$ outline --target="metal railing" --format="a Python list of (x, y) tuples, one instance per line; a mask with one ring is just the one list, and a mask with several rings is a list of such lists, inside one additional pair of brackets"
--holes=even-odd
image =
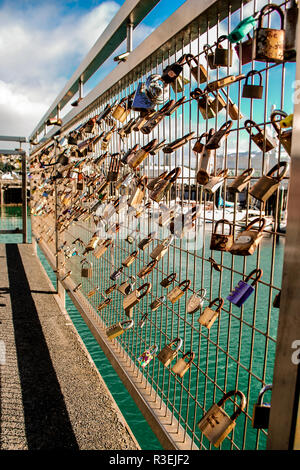
[[(282, 390), (285, 361), (290, 361), (290, 350), (282, 356), (276, 347), (279, 309), (273, 306), (274, 297), (281, 291), (282, 272), (285, 242), (284, 216), (287, 212), (290, 171), (267, 204), (256, 205), (247, 190), (243, 200), (236, 194), (230, 199), (228, 188), (241, 170), (254, 166), (255, 172), (251, 179), (255, 182), (276, 163), (290, 160), (279, 142), (271, 153), (259, 150), (247, 132), (244, 122), (250, 118), (260, 125), (264, 133), (271, 130), (270, 113), (272, 104), (290, 114), (293, 110), (289, 92), (296, 77), (294, 63), (269, 64), (254, 61), (242, 66), (235, 51), (232, 67), (211, 70), (205, 58), (204, 44), (214, 45), (218, 37), (229, 34), (240, 20), (259, 11), (266, 2), (225, 1), (221, 2), (188, 0), (139, 46), (130, 56), (126, 64), (119, 64), (87, 97), (82, 109), (72, 111), (64, 118), (60, 136), (66, 135), (91, 118), (100, 114), (107, 104), (111, 104), (135, 92), (139, 81), (145, 81), (150, 74), (162, 74), (163, 69), (187, 53), (192, 53), (204, 65), (210, 81), (232, 74), (244, 74), (253, 69), (259, 70), (263, 78), (263, 96), (261, 101), (242, 99), (242, 81), (226, 87), (225, 95), (219, 90), (213, 98), (225, 98), (225, 108), (212, 119), (203, 118), (190, 94), (198, 85), (186, 62), (183, 69), (184, 86), (167, 87), (164, 101), (183, 98), (183, 103), (171, 116), (167, 117), (148, 135), (133, 131), (126, 137), (115, 131), (108, 145), (109, 155), (126, 151), (138, 143), (142, 147), (154, 138), (171, 142), (193, 131), (195, 136), (179, 149), (168, 155), (160, 151), (156, 155), (148, 157), (139, 169), (139, 175), (156, 176), (175, 167), (181, 167), (181, 172), (165, 204), (175, 209), (199, 207), (201, 211), (186, 237), (175, 237), (165, 255), (144, 280), (137, 275), (151, 260), (150, 255), (157, 242), (153, 243), (143, 251), (138, 248), (138, 243), (155, 229), (160, 242), (170, 233), (165, 226), (159, 227), (155, 203), (141, 214), (131, 212), (131, 216), (114, 213), (108, 221), (108, 226), (119, 223), (120, 229), (114, 237), (114, 242), (99, 259), (85, 249), (96, 231), (101, 239), (109, 235), (102, 229), (100, 212), (121, 193), (111, 183), (108, 198), (95, 213), (92, 209), (97, 201), (97, 177), (108, 172), (108, 159), (95, 163), (105, 152), (102, 141), (96, 144), (91, 155), (85, 157), (84, 190), (78, 192), (76, 175), (68, 179), (57, 178), (58, 166), (39, 168), (39, 158), (45, 163), (56, 160), (60, 150), (53, 131), (31, 153), (33, 173), (32, 212), (33, 233), (58, 276), (58, 290), (63, 298), (65, 288), (165, 448), (190, 449), (207, 449), (213, 447), (196, 425), (208, 409), (230, 390), (240, 390), (246, 395), (247, 405), (237, 420), (235, 429), (222, 443), (221, 449), (264, 449), (267, 445), (267, 429), (256, 430), (252, 426), (253, 407), (263, 386), (272, 382), (276, 352), (278, 378), (273, 391), (277, 398)], [(217, 129), (232, 117), (232, 103), (236, 104), (235, 112), (237, 116), (226, 140), (213, 156), (212, 174), (219, 169), (231, 168), (221, 188), (210, 196), (196, 180), (197, 156), (193, 150), (196, 139), (211, 128)], [(263, 241), (252, 256), (233, 256), (229, 253), (210, 249), (212, 230), (219, 219), (230, 219), (234, 238), (254, 217), (265, 217), (268, 223), (263, 232)], [(128, 280), (131, 275), (137, 280), (135, 288), (149, 281), (153, 289), (133, 308), (134, 327), (110, 343), (105, 329), (127, 318), (123, 306), (124, 297), (117, 288), (106, 294), (108, 287)], [(159, 351), (176, 337), (183, 339), (178, 358), (188, 351), (194, 351), (192, 365), (182, 379), (172, 371), (172, 366), (166, 367), (155, 357), (144, 370), (137, 360), (146, 349), (155, 344)], [(296, 400), (282, 409), (278, 399), (272, 407), (269, 446), (294, 434), (297, 394), (297, 368), (295, 364), (287, 380), (292, 384)], [(261, 268), (263, 272), (250, 299), (239, 309), (226, 299), (235, 286), (253, 270)], [(211, 329), (199, 325), (197, 318), (210, 301), (220, 297), (225, 301), (220, 314)], [(149, 304), (186, 279), (192, 281), (184, 295), (174, 304), (165, 299), (157, 310), (152, 310)], [(192, 315), (187, 312), (189, 298), (201, 288), (207, 289), (204, 307)], [(122, 276), (112, 282), (110, 276), (135, 249), (138, 255), (129, 268), (124, 267)], [(82, 277), (82, 256), (92, 263), (92, 277)], [(168, 291), (159, 283), (174, 271), (178, 275)], [(125, 125), (107, 120), (95, 134), (109, 131), (113, 123), (120, 129)], [(69, 223), (67, 214), (75, 207), (87, 209)], [(285, 430), (274, 417), (283, 415), (289, 409)], [(279, 322), (280, 348), (292, 348), (285, 341)], [(106, 297), (112, 299), (104, 309), (97, 309)], [(299, 320), (294, 319), (294, 335), (299, 333)], [(52, 145), (54, 149), (48, 156), (42, 151)], [(123, 192), (126, 198), (133, 189), (129, 186)], [(132, 110), (126, 121), (139, 115)], [(292, 147), (292, 156), (297, 160), (297, 149)], [(225, 409), (229, 414), (233, 407), (232, 401)], [(288, 2), (279, 2), (284, 10)], [(282, 298), (287, 299), (286, 291), (282, 291)], [(121, 171), (127, 173), (128, 167), (124, 166)], [(65, 197), (70, 188), (70, 198)]]

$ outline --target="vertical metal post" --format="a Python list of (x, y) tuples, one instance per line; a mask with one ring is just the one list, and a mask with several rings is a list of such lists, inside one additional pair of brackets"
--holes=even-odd
[[(59, 282), (59, 277), (61, 265), (60, 260), (60, 255), (58, 252), (59, 247), (58, 222), (57, 223), (58, 217), (58, 203), (57, 184), (57, 180), (55, 177), (54, 189), (55, 187), (55, 209), (54, 213), (55, 217), (55, 240), (56, 262), (56, 289), (57, 293), (59, 296), (63, 305), (64, 308), (65, 304), (65, 290), (60, 281)], [(57, 160), (57, 142), (55, 139), (55, 160)], [(56, 177), (57, 175), (57, 170), (56, 168), (55, 175)]]
[(129, 22), (127, 25), (127, 52), (131, 52), (132, 50), (132, 39), (133, 27), (133, 23)]
[(26, 153), (22, 152), (21, 156), (22, 160), (22, 227), (23, 239), (23, 243), (27, 243), (27, 182), (26, 161)]

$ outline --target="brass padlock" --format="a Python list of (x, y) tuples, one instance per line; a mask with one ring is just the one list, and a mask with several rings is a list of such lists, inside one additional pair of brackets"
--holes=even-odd
[(92, 254), (98, 259), (105, 253), (109, 246), (110, 246), (113, 244), (113, 240), (111, 239), (105, 239), (107, 240), (103, 240), (103, 241), (96, 251)]
[(168, 171), (165, 171), (158, 176), (150, 180), (148, 184), (147, 183), (147, 188), (151, 191), (152, 191), (157, 183), (167, 175)]
[(186, 54), (185, 58), (187, 63), (190, 68), (190, 70), (191, 74), (196, 81), (201, 84), (206, 82), (208, 78), (208, 74), (206, 69), (203, 65), (199, 63), (198, 59), (192, 54)]
[(272, 125), (276, 132), (278, 138), (281, 144), (284, 148), (290, 157), (291, 153), (292, 133), (292, 132), (291, 128), (290, 130), (283, 131), (280, 125), (281, 124), (275, 121), (278, 116), (282, 117), (280, 122), (288, 117), (287, 113), (281, 110), (275, 110), (271, 113), (271, 117), (270, 115)]
[[(249, 194), (255, 198), (262, 202), (266, 202), (273, 193), (279, 188), (280, 182), (284, 177), (288, 170), (288, 162), (280, 162), (273, 167), (267, 174), (262, 176), (254, 185), (250, 190)], [(278, 172), (278, 177), (273, 176), (275, 172)], [(282, 168), (281, 174), (279, 171), (280, 168)]]
[(144, 176), (140, 178), (133, 189), (131, 196), (128, 201), (128, 205), (134, 208), (135, 208), (139, 207), (142, 203), (145, 195), (148, 178), (144, 174)]
[(162, 297), (157, 298), (153, 301), (149, 305), (152, 311), (156, 311), (165, 301), (165, 296), (160, 296)]
[(221, 78), (209, 83), (206, 87), (204, 91), (209, 92), (213, 92), (218, 90), (221, 88), (226, 87), (238, 81), (242, 80), (246, 76), (243, 74), (242, 74), (235, 76), (236, 75), (231, 75)]
[(160, 283), (161, 286), (166, 288), (170, 286), (175, 280), (177, 276), (177, 274), (178, 273), (174, 272), (170, 274), (166, 277), (167, 278), (162, 279)]
[(181, 148), (184, 145), (190, 140), (192, 139), (195, 133), (196, 132), (192, 131), (184, 136), (179, 138), (174, 141), (167, 144), (163, 147), (163, 152), (168, 154), (173, 152), (177, 149)]
[(109, 340), (112, 340), (117, 337), (123, 334), (124, 332), (133, 327), (135, 321), (131, 320), (124, 320), (126, 321), (119, 322), (113, 325), (106, 329), (106, 334)]
[(125, 281), (120, 284), (117, 289), (123, 295), (129, 295), (133, 290), (134, 285), (136, 281), (135, 277), (134, 276), (130, 276), (128, 281)]
[(190, 297), (187, 304), (187, 313), (192, 314), (193, 314), (201, 308), (202, 308), (205, 298), (206, 294), (206, 290), (205, 288), (201, 288)]
[(87, 245), (83, 254), (85, 254), (87, 252), (91, 251), (95, 249), (100, 239), (100, 237), (96, 234), (98, 233), (94, 233), (91, 239)]
[[(197, 161), (196, 179), (196, 183), (203, 185), (207, 184), (209, 180), (210, 169), (211, 165), (211, 155), (213, 150), (207, 148), (205, 143), (205, 145), (202, 144), (202, 152), (199, 152), (198, 163)], [(211, 136), (215, 133), (213, 127), (209, 132), (204, 134), (206, 138), (206, 143), (210, 140)]]
[[(245, 98), (257, 99), (261, 99), (263, 94), (262, 75), (260, 71), (255, 70), (251, 70), (246, 76), (245, 84), (244, 84), (242, 93), (242, 97)], [(250, 77), (254, 77), (255, 75), (259, 75), (259, 85), (251, 84), (248, 83)]]
[(217, 149), (221, 147), (221, 143), (222, 139), (226, 140), (229, 136), (230, 130), (233, 124), (232, 120), (229, 120), (226, 122), (211, 136), (206, 145), (206, 148), (211, 149)]
[(136, 259), (138, 255), (138, 251), (136, 250), (135, 249), (123, 262), (122, 260), (122, 265), (125, 267), (129, 267)]
[(150, 292), (152, 287), (150, 283), (146, 283), (136, 289), (124, 298), (123, 302), (123, 306), (124, 310), (125, 310), (133, 308), (136, 304), (138, 304), (140, 300)]
[(272, 404), (263, 402), (263, 396), (267, 391), (272, 390), (272, 384), (264, 386), (259, 393), (258, 399), (256, 404), (254, 404), (253, 411), (252, 420), (252, 424), (253, 428), (258, 429), (268, 429), (269, 425), (269, 421), (271, 405)]
[(116, 154), (112, 154), (111, 157), (110, 164), (107, 176), (107, 181), (108, 181), (112, 182), (117, 181), (120, 167), (120, 154), (118, 153), (114, 153)]
[(117, 131), (122, 140), (123, 140), (128, 137), (136, 123), (136, 119), (135, 118), (131, 118), (123, 127), (118, 129)]
[(284, 27), (285, 31), (284, 48), (284, 61), (295, 62), (296, 58), (296, 35), (298, 20), (298, 6), (296, 0), (291, 0), (291, 7), (284, 9)]
[[(234, 241), (230, 250), (231, 254), (235, 255), (246, 256), (252, 255), (262, 240), (263, 236), (263, 231), (267, 221), (263, 218), (257, 218), (252, 220), (243, 231), (239, 233)], [(258, 222), (258, 229), (254, 230), (253, 227)]]
[[(210, 329), (219, 315), (224, 304), (224, 302), (223, 298), (216, 298), (210, 302), (208, 306), (204, 309), (200, 316), (198, 320), (199, 323), (204, 326), (208, 329)], [(217, 308), (216, 310), (212, 309), (212, 308), (217, 302), (218, 304)]]
[(217, 115), (222, 109), (226, 108), (227, 104), (227, 103), (223, 97), (221, 96), (219, 92), (215, 92), (217, 93), (212, 93), (215, 97), (211, 105), (211, 107)]
[(141, 240), (138, 245), (138, 248), (144, 251), (155, 238), (157, 234), (157, 232), (150, 232), (147, 237)]
[[(245, 128), (249, 134), (251, 138), (262, 151), (266, 153), (270, 151), (276, 147), (276, 142), (268, 133), (266, 128), (265, 136), (264, 133), (256, 123), (252, 120), (248, 119), (244, 123)], [(256, 134), (252, 134), (254, 129), (258, 131)]]
[[(163, 349), (161, 350), (157, 356), (158, 360), (166, 367), (168, 367), (171, 362), (176, 358), (178, 353), (181, 348), (183, 343), (181, 338), (175, 338), (169, 344), (165, 345)], [(175, 346), (175, 349), (171, 348)]]
[(99, 291), (99, 287), (97, 287), (93, 289), (87, 293), (87, 297), (89, 298), (95, 295), (97, 291), (98, 292)]
[(227, 39), (227, 35), (222, 35), (217, 39), (216, 48), (214, 54), (214, 65), (216, 66), (231, 67), (232, 65), (232, 48), (230, 43), (228, 43), (228, 49), (223, 48), (221, 44), (221, 42), (222, 42)]
[[(216, 222), (213, 233), (212, 232), (210, 246), (210, 250), (222, 251), (226, 252), (230, 251), (233, 242), (232, 227), (231, 222), (225, 219), (221, 219)], [(229, 234), (221, 234), (217, 233), (217, 228), (219, 224), (223, 224), (223, 229), (225, 224), (229, 225)]]
[(116, 289), (117, 285), (118, 284), (113, 284), (113, 285), (108, 287), (105, 291), (105, 294), (108, 295), (114, 291)]
[(100, 302), (97, 308), (98, 311), (101, 311), (102, 310), (111, 303), (112, 299), (110, 298), (106, 298), (104, 301)]
[(136, 169), (147, 157), (152, 149), (153, 148), (157, 145), (158, 141), (157, 139), (154, 139), (134, 153), (129, 155), (127, 159), (128, 164), (132, 169)]
[(155, 260), (160, 261), (167, 252), (174, 238), (172, 235), (165, 239), (155, 247), (153, 251), (151, 252), (150, 257)]
[(248, 168), (241, 173), (241, 175), (237, 176), (234, 180), (227, 188), (229, 192), (234, 193), (241, 193), (249, 183), (254, 172), (254, 168)]
[(112, 117), (116, 119), (122, 123), (124, 122), (130, 113), (130, 109), (129, 111), (127, 104), (126, 106), (127, 98), (122, 98), (120, 102), (115, 107), (111, 115)]
[[(278, 5), (272, 4), (266, 4), (261, 10), (258, 19), (258, 24), (257, 28), (254, 32), (253, 60), (265, 62), (272, 62), (279, 63), (284, 60), (284, 40), (285, 36), (284, 25), (284, 18), (282, 10)], [(281, 29), (262, 28), (264, 16), (268, 13), (270, 13), (275, 11), (280, 15)]]
[(92, 277), (92, 263), (85, 259), (82, 261), (81, 276), (81, 277), (90, 278)]
[(181, 173), (181, 168), (179, 167), (175, 167), (177, 168), (172, 169), (163, 179), (160, 174), (160, 179), (157, 183), (152, 191), (150, 192), (149, 197), (156, 202), (160, 202), (161, 200), (164, 196), (171, 188), (173, 184)]
[(167, 297), (172, 303), (173, 304), (179, 300), (182, 297), (189, 287), (191, 283), (191, 281), (189, 280), (183, 280), (179, 285), (174, 287), (167, 295)]
[(228, 175), (229, 169), (225, 169), (220, 171), (219, 172), (216, 176), (213, 175), (209, 176), (209, 179), (207, 183), (203, 186), (204, 191), (209, 192), (207, 193), (214, 194), (217, 190), (217, 189), (221, 187), (223, 184)]
[[(182, 378), (189, 369), (191, 366), (195, 357), (195, 353), (194, 352), (188, 351), (180, 358), (172, 368), (172, 372), (173, 372), (181, 378)], [(185, 358), (189, 358), (190, 359), (186, 362)]]
[[(234, 428), (236, 424), (236, 420), (245, 408), (246, 406), (246, 400), (245, 396), (242, 392), (237, 390), (238, 391), (231, 391), (225, 394), (219, 402), (211, 407), (197, 425), (200, 430), (215, 447), (219, 447), (220, 445), (227, 436)], [(236, 411), (229, 417), (229, 416), (222, 407), (231, 396), (239, 396), (241, 402)]]
[(149, 275), (152, 271), (156, 265), (157, 263), (157, 261), (155, 260), (153, 260), (145, 266), (138, 272), (137, 276), (142, 279), (143, 279)]
[(217, 115), (216, 114), (212, 107), (213, 99), (207, 94), (199, 88), (195, 88), (190, 94), (191, 98), (192, 98), (196, 100), (198, 105), (198, 109), (204, 119), (209, 119), (213, 118)]
[(212, 51), (212, 46), (211, 46), (208, 44), (207, 44), (203, 46), (203, 51), (204, 51), (207, 62), (210, 68), (211, 69), (213, 70), (217, 68), (217, 67), (214, 63), (214, 54)]
[(175, 94), (180, 93), (184, 92), (184, 88), (189, 82), (190, 84), (189, 80), (184, 77), (180, 75), (175, 79), (176, 80), (170, 83), (170, 84)]

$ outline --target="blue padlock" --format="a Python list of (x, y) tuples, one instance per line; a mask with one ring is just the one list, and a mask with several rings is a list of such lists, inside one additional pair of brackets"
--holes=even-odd
[[(234, 289), (227, 298), (230, 302), (239, 307), (243, 305), (248, 298), (254, 291), (254, 287), (261, 277), (263, 273), (262, 269), (255, 269), (246, 277), (245, 281), (239, 281), (238, 285)], [(246, 283), (256, 274), (256, 276), (251, 285)]]
[(232, 43), (235, 43), (241, 41), (246, 35), (250, 33), (250, 31), (254, 28), (256, 20), (253, 16), (251, 16), (242, 20), (234, 29), (228, 36), (228, 40)]

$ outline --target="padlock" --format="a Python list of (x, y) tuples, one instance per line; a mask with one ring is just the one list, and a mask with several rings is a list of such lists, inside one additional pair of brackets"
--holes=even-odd
[(250, 33), (250, 31), (254, 28), (256, 21), (254, 17), (252, 16), (248, 16), (250, 17), (245, 18), (238, 23), (238, 24), (231, 33), (227, 36), (228, 40), (232, 43), (235, 43), (241, 41), (246, 35)]
[[(210, 68), (211, 69), (213, 70), (217, 68), (217, 67), (214, 63), (214, 54), (212, 51), (212, 46), (211, 46), (208, 44), (207, 44), (203, 46), (203, 50), (205, 54), (205, 57)], [(212, 52), (209, 52), (210, 51)]]
[(272, 384), (268, 384), (263, 387), (259, 393), (258, 399), (256, 404), (254, 404), (253, 411), (252, 420), (252, 424), (253, 428), (258, 429), (268, 429), (271, 405), (272, 404), (263, 402), (263, 396), (267, 391), (272, 390)]
[(96, 121), (98, 124), (101, 124), (101, 121), (107, 117), (110, 113), (114, 107), (117, 101), (118, 100), (114, 100), (116, 101), (111, 104), (107, 104), (100, 113), (97, 118)]
[(293, 114), (289, 114), (291, 115), (288, 115), (283, 119), (279, 121), (279, 124), (280, 128), (288, 128), (293, 126)]
[(194, 131), (189, 133), (184, 136), (179, 138), (174, 141), (167, 144), (163, 147), (163, 152), (168, 154), (171, 153), (180, 148), (184, 145), (190, 140), (192, 139), (195, 133)]
[(119, 322), (113, 325), (106, 329), (106, 334), (109, 340), (111, 340), (123, 334), (124, 332), (133, 327), (135, 321), (131, 320), (124, 320), (126, 321)]
[(221, 147), (221, 143), (222, 139), (226, 140), (229, 136), (230, 130), (233, 124), (232, 120), (230, 120), (226, 122), (211, 136), (206, 145), (206, 148), (211, 149), (217, 149)]
[(131, 196), (128, 201), (128, 205), (134, 208), (135, 208), (139, 207), (142, 203), (145, 195), (148, 178), (145, 175), (139, 179), (136, 184), (132, 191), (132, 192)]
[[(261, 242), (263, 237), (263, 231), (267, 221), (263, 218), (256, 218), (249, 223), (244, 230), (239, 233), (234, 241), (230, 250), (231, 254), (235, 255), (246, 256), (252, 255), (255, 251), (257, 247)], [(258, 229), (254, 230), (253, 227), (258, 222)]]
[[(205, 308), (198, 319), (198, 322), (202, 325), (209, 329), (211, 328), (215, 321), (218, 317), (224, 304), (224, 302), (223, 298), (215, 298), (215, 299), (211, 301), (207, 307), (205, 307)], [(212, 309), (212, 307), (218, 302), (218, 306), (216, 310)]]
[(167, 175), (168, 171), (165, 171), (158, 176), (150, 180), (147, 185), (148, 190), (152, 191), (158, 182), (162, 179)]
[(110, 164), (107, 176), (107, 181), (112, 182), (117, 181), (120, 167), (120, 154), (118, 153), (114, 153), (116, 154), (112, 154), (111, 157)]
[(167, 252), (170, 246), (173, 241), (174, 237), (171, 235), (165, 239), (155, 247), (153, 251), (151, 252), (150, 257), (155, 260), (160, 261)]
[(153, 190), (149, 193), (149, 197), (156, 202), (160, 202), (161, 200), (164, 196), (171, 188), (173, 184), (181, 173), (181, 167), (177, 167), (173, 169), (163, 178), (160, 178), (160, 179), (155, 186)]
[[(199, 154), (201, 155), (203, 152), (205, 148), (205, 144), (202, 142), (201, 142), (203, 138), (207, 138), (208, 133), (204, 132), (206, 133), (202, 133), (198, 139), (196, 141), (192, 149), (195, 153), (196, 155)], [(214, 129), (213, 130), (214, 132)]]
[(138, 245), (138, 248), (144, 251), (155, 238), (157, 234), (157, 232), (150, 232), (147, 237), (141, 240)]
[(211, 263), (211, 268), (217, 271), (218, 272), (222, 272), (222, 265), (217, 263), (212, 257), (209, 257), (208, 261)]
[(136, 259), (138, 255), (138, 251), (136, 250), (135, 249), (123, 262), (122, 260), (122, 265), (125, 267), (129, 267)]
[(128, 295), (123, 299), (123, 306), (124, 310), (130, 309), (134, 307), (135, 305), (139, 303), (140, 300), (150, 292), (152, 287), (151, 283), (146, 283), (136, 289)]
[[(201, 144), (203, 145), (203, 149), (201, 153), (199, 152), (198, 162), (197, 166), (196, 175), (196, 183), (203, 185), (207, 184), (209, 180), (210, 169), (211, 165), (211, 157), (212, 151), (211, 149), (207, 149), (206, 144), (205, 145)], [(215, 132), (213, 128), (209, 130), (209, 132), (205, 134), (206, 138), (206, 142), (210, 139), (214, 132)]]
[(83, 189), (83, 175), (80, 171), (77, 175), (77, 179), (76, 188), (78, 191), (82, 191)]
[(157, 145), (158, 141), (157, 139), (153, 139), (147, 144), (143, 147), (135, 152), (134, 154), (130, 154), (127, 159), (128, 164), (132, 169), (136, 169), (147, 157), (152, 149), (153, 148)]
[(140, 126), (140, 131), (144, 134), (149, 134), (161, 121), (164, 118), (165, 114), (168, 110), (172, 109), (175, 104), (175, 100), (169, 100), (160, 110), (156, 112), (152, 115), (149, 118), (141, 128)]
[(138, 326), (141, 328), (143, 328), (145, 324), (147, 319), (148, 319), (148, 315), (147, 313), (143, 315), (142, 316), (140, 320), (139, 319)]
[(249, 33), (248, 35), (247, 33), (248, 39), (240, 43), (236, 44), (235, 49), (236, 52), (238, 56), (242, 66), (247, 64), (252, 61), (253, 49), (253, 40)]
[(158, 347), (155, 345), (152, 346), (144, 351), (137, 359), (138, 362), (142, 368), (144, 368), (150, 363), (153, 358), (155, 353), (158, 351)]
[(156, 311), (165, 301), (165, 296), (160, 296), (162, 297), (157, 298), (153, 301), (149, 305), (152, 311)]
[(110, 298), (106, 298), (104, 301), (100, 302), (97, 308), (98, 311), (101, 311), (102, 310), (111, 303), (112, 299)]
[(136, 121), (134, 126), (133, 127), (133, 131), (137, 132), (141, 130), (141, 128), (157, 113), (153, 110), (148, 110), (150, 111), (141, 112), (140, 116), (139, 117)]
[(193, 314), (201, 308), (202, 308), (205, 299), (206, 293), (206, 289), (202, 288), (201, 288), (190, 297), (187, 304), (187, 310), (186, 308), (187, 313), (192, 314)]
[(280, 302), (281, 294), (281, 290), (274, 298), (273, 303), (273, 307), (276, 308), (280, 308)]
[(174, 272), (170, 274), (166, 277), (167, 278), (162, 279), (160, 283), (161, 286), (166, 288), (170, 286), (175, 280), (177, 276), (177, 274), (178, 273)]
[(123, 295), (129, 295), (133, 290), (134, 285), (136, 281), (135, 277), (134, 276), (130, 276), (128, 281), (125, 281), (120, 284), (117, 289)]
[(183, 70), (183, 64), (185, 61), (185, 56), (183, 55), (179, 60), (172, 64), (167, 66), (163, 71), (161, 79), (166, 83), (169, 84), (175, 81), (176, 79), (180, 74)]
[[(236, 426), (236, 420), (245, 408), (246, 406), (246, 399), (244, 394), (241, 391), (235, 390), (226, 393), (217, 404), (214, 404), (207, 412), (197, 425), (200, 430), (215, 447), (219, 447), (220, 445), (227, 436)], [(222, 407), (231, 396), (238, 397), (240, 398), (241, 402), (236, 411), (230, 416), (225, 411)]]
[(91, 251), (95, 249), (100, 239), (100, 237), (96, 234), (98, 233), (94, 233), (91, 239), (87, 245), (83, 254), (85, 254), (87, 252)]
[(172, 88), (175, 94), (180, 93), (181, 93), (184, 91), (184, 87), (191, 82), (187, 79), (181, 75), (180, 75), (174, 80), (176, 81), (171, 82), (170, 85)]
[[(189, 369), (191, 366), (195, 357), (195, 353), (190, 351), (188, 351), (178, 360), (172, 368), (172, 372), (182, 378)], [(188, 362), (184, 359), (189, 358)]]
[(92, 263), (87, 260), (83, 260), (82, 263), (81, 273), (81, 277), (90, 278), (91, 278), (93, 273), (92, 268)]
[[(267, 174), (262, 176), (254, 185), (250, 190), (249, 194), (258, 200), (262, 202), (266, 202), (269, 198), (278, 188), (282, 179), (283, 179), (288, 170), (288, 162), (280, 162), (274, 166)], [(278, 175), (277, 177), (272, 176), (278, 171)], [(279, 168), (283, 168), (280, 174), (279, 172)]]
[(198, 59), (192, 54), (186, 54), (185, 58), (187, 63), (190, 68), (190, 72), (193, 77), (197, 82), (201, 84), (206, 82), (208, 78), (207, 70), (206, 69), (203, 65), (199, 63)]
[(114, 281), (115, 280), (117, 279), (122, 275), (124, 267), (123, 266), (121, 267), (116, 270), (110, 275), (110, 279)]
[(284, 10), (284, 28), (285, 32), (284, 47), (284, 61), (295, 62), (296, 58), (296, 35), (298, 20), (298, 6), (296, 0), (291, 0), (290, 7)]
[[(242, 97), (245, 98), (257, 99), (261, 99), (263, 94), (262, 75), (260, 71), (255, 70), (251, 70), (246, 76), (245, 84), (244, 84), (242, 93)], [(248, 83), (250, 77), (254, 77), (257, 73), (259, 76), (259, 85), (249, 84)]]
[[(275, 148), (277, 144), (276, 143), (275, 139), (268, 134), (267, 130), (267, 128), (264, 136), (264, 133), (260, 128), (253, 120), (247, 119), (244, 123), (245, 128), (249, 134), (251, 138), (256, 144), (259, 148), (261, 150), (266, 153), (270, 151)], [(255, 134), (252, 133), (254, 127), (258, 132)]]
[[(134, 96), (132, 108), (134, 111), (138, 111), (151, 110), (155, 107), (155, 103), (147, 96), (146, 91), (145, 85), (143, 82), (139, 82)], [(134, 129), (135, 131), (135, 126)]]
[(116, 289), (117, 285), (118, 284), (113, 284), (113, 285), (108, 287), (105, 291), (105, 294), (108, 295)]
[[(262, 269), (255, 269), (246, 277), (245, 281), (239, 281), (238, 285), (237, 285), (226, 299), (236, 306), (241, 307), (252, 293), (254, 292), (254, 288), (257, 283), (260, 279), (263, 273)], [(255, 275), (255, 277), (251, 285), (246, 283)]]
[(215, 92), (217, 93), (212, 93), (215, 97), (211, 105), (211, 107), (216, 114), (220, 112), (222, 109), (226, 108), (227, 104), (227, 103), (224, 98), (219, 94), (221, 93)]
[(276, 132), (278, 138), (281, 144), (284, 148), (290, 157), (291, 153), (292, 133), (292, 129), (284, 131), (282, 131), (282, 129), (280, 125), (280, 123), (276, 122), (276, 119), (279, 115), (282, 119), (283, 118), (280, 122), (288, 117), (287, 113), (281, 110), (274, 110), (271, 114), (270, 118), (271, 120), (272, 125)]
[[(221, 219), (216, 222), (213, 233), (212, 232), (210, 246), (210, 250), (229, 252), (233, 242), (232, 227), (232, 223), (225, 219)], [(226, 223), (229, 227), (229, 234), (221, 234), (217, 233), (217, 229), (219, 224), (223, 224), (223, 229)]]
[(212, 82), (208, 83), (204, 91), (207, 92), (214, 92), (224, 87), (226, 87), (243, 79), (245, 76), (244, 74), (240, 74), (236, 76), (234, 75), (230, 75), (216, 80)]
[(104, 253), (105, 253), (109, 246), (110, 246), (113, 244), (113, 240), (111, 239), (105, 239), (98, 248), (93, 254), (98, 260)]
[(100, 291), (99, 290), (99, 287), (97, 287), (93, 289), (87, 293), (87, 297), (90, 298), (96, 294), (96, 292)]
[(209, 192), (207, 193), (214, 194), (217, 190), (217, 189), (221, 187), (223, 184), (228, 175), (228, 169), (226, 169), (219, 171), (219, 173), (215, 176), (213, 175), (209, 176), (209, 180), (208, 181), (203, 187), (204, 191)]
[(138, 272), (137, 276), (142, 279), (143, 279), (149, 275), (152, 271), (156, 265), (157, 263), (157, 261), (155, 260), (153, 260), (145, 266)]
[(115, 185), (115, 189), (125, 188), (128, 187), (132, 180), (134, 176), (134, 174), (132, 173), (124, 173), (126, 174), (122, 175), (116, 183)]
[(124, 141), (124, 139), (128, 137), (132, 131), (134, 126), (135, 126), (136, 120), (135, 118), (131, 118), (123, 127), (118, 129), (117, 131), (122, 140)]
[(227, 36), (223, 35), (218, 38), (216, 45), (216, 48), (214, 54), (214, 65), (218, 67), (220, 66), (227, 67), (231, 67), (232, 65), (232, 50), (231, 45), (229, 42), (228, 49), (226, 49), (221, 46), (221, 42), (227, 39)]
[(213, 118), (217, 115), (216, 114), (212, 107), (213, 99), (207, 94), (199, 88), (195, 88), (190, 94), (191, 98), (195, 99), (196, 100), (198, 105), (198, 109), (204, 119), (209, 119)]
[(248, 168), (241, 173), (241, 175), (237, 176), (234, 180), (227, 188), (230, 193), (241, 193), (249, 183), (254, 172), (254, 168)]
[(152, 74), (147, 77), (145, 85), (145, 90), (147, 95), (155, 106), (157, 104), (162, 104), (167, 98), (168, 100), (168, 92), (166, 88), (166, 85), (162, 77), (158, 74)]
[(121, 163), (126, 164), (127, 164), (128, 159), (131, 158), (131, 160), (139, 149), (140, 148), (139, 144), (136, 144), (130, 149), (126, 152), (125, 152), (121, 158)]
[(127, 102), (127, 98), (122, 98), (120, 102), (115, 107), (111, 115), (113, 118), (121, 122), (122, 123), (124, 122), (130, 113), (130, 111), (126, 103)]
[(189, 287), (191, 283), (191, 281), (189, 280), (183, 280), (179, 285), (174, 287), (167, 295), (167, 297), (172, 303), (173, 304), (179, 300), (182, 297)]
[[(257, 28), (254, 32), (253, 60), (265, 62), (272, 62), (279, 63), (284, 60), (284, 40), (285, 36), (284, 25), (284, 18), (282, 10), (278, 5), (272, 4), (266, 4), (261, 10), (259, 15)], [(280, 15), (281, 29), (262, 28), (263, 22), (265, 14), (275, 11)]]
[[(183, 342), (181, 338), (176, 338), (171, 341), (171, 343), (165, 345), (163, 349), (161, 350), (157, 356), (158, 360), (166, 367), (168, 367), (171, 362), (176, 358), (179, 350), (181, 349)], [(175, 349), (172, 348), (175, 346)]]

